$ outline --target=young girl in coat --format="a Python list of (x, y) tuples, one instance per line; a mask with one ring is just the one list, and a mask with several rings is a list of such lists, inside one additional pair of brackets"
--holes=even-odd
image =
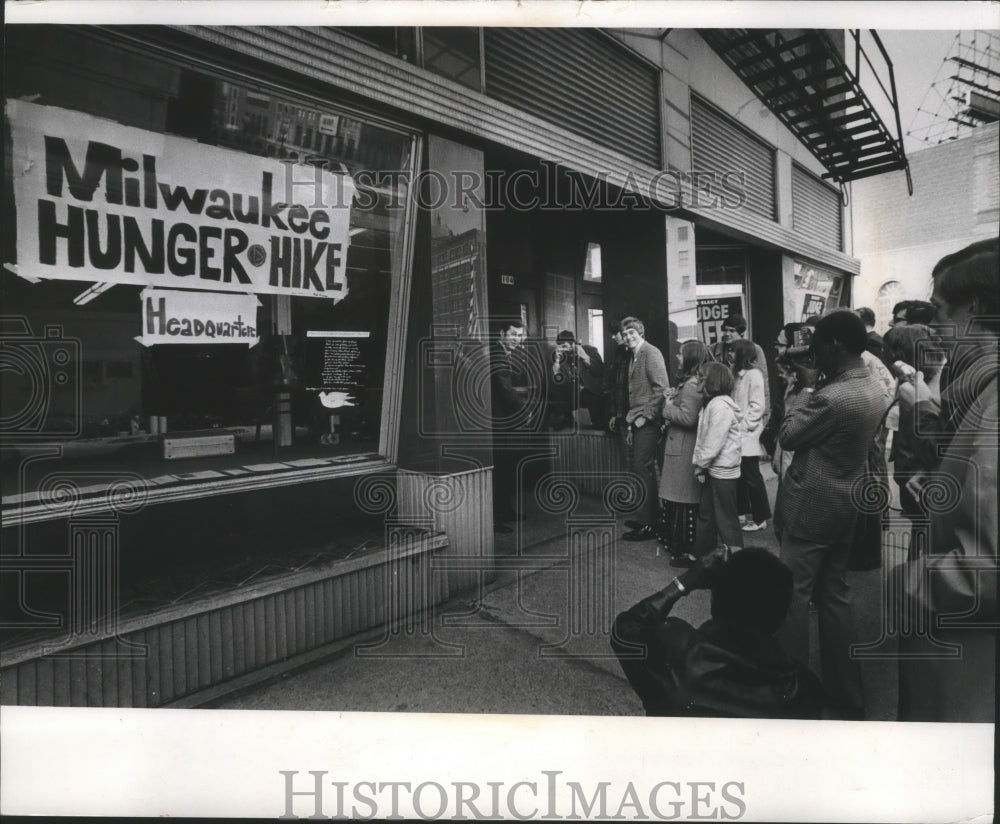
[[(712, 362), (703, 366), (703, 387), (706, 403), (700, 414), (693, 457), (694, 474), (703, 482), (696, 533), (695, 553), (699, 558), (708, 554), (721, 543), (733, 549), (741, 549), (743, 545), (739, 516), (738, 496), (741, 461), (742, 413), (731, 396), (734, 384), (733, 374), (726, 365)], [(691, 563), (686, 559), (677, 559), (671, 564), (681, 566)]]
[(771, 513), (765, 485), (760, 469), (760, 458), (763, 452), (761, 441), (765, 420), (765, 402), (764, 377), (757, 363), (756, 348), (751, 341), (743, 339), (735, 342), (733, 370), (735, 381), (733, 397), (743, 413), (742, 451), (740, 478), (740, 512), (749, 514), (742, 527), (743, 531), (757, 531), (765, 528)]

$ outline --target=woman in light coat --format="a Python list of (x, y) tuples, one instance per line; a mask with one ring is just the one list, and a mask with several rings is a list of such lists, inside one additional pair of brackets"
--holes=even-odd
[(693, 554), (698, 506), (701, 494), (701, 485), (697, 482), (691, 469), (699, 414), (703, 401), (701, 366), (712, 358), (708, 347), (699, 341), (693, 340), (683, 344), (678, 355), (680, 363), (677, 386), (665, 391), (666, 401), (662, 412), (666, 427), (662, 469), (659, 484), (662, 514), (660, 532), (661, 540), (669, 554), (676, 556)]
[(740, 475), (740, 498), (743, 512), (750, 512), (742, 527), (743, 531), (757, 531), (765, 528), (771, 513), (765, 485), (760, 470), (760, 458), (763, 453), (760, 440), (764, 428), (766, 403), (763, 374), (757, 365), (756, 346), (749, 340), (740, 340), (735, 343), (733, 371), (735, 378), (733, 397), (743, 413), (742, 452)]

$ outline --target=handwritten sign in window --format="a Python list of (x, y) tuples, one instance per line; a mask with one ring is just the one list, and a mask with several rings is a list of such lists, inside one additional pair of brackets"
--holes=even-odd
[(312, 391), (345, 393), (354, 398), (353, 406), (362, 402), (367, 388), (370, 350), (370, 331), (323, 331), (313, 330), (307, 332), (306, 351), (307, 389)]

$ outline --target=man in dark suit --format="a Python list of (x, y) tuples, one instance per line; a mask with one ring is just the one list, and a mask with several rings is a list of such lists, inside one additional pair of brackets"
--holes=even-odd
[[(532, 411), (529, 395), (530, 388), (524, 355), (519, 351), (527, 334), (521, 320), (512, 319), (501, 322), (497, 338), (490, 345), (489, 351), (492, 415), (494, 432), (509, 433), (525, 430), (530, 422)], [(512, 502), (516, 492), (516, 470), (519, 453), (512, 444), (495, 445), (493, 489), (494, 531), (505, 534), (513, 531), (505, 522), (517, 518)]]
[(633, 317), (627, 317), (621, 323), (622, 335), (633, 356), (629, 373), (629, 409), (624, 420), (628, 427), (627, 438), (631, 437), (632, 457), (632, 469), (641, 479), (644, 487), (645, 499), (639, 518), (639, 526), (623, 535), (624, 540), (635, 541), (653, 540), (657, 537), (656, 525), (659, 519), (657, 464), (657, 450), (665, 389), (670, 385), (661, 351), (644, 340), (644, 323)]
[(796, 380), (806, 388), (789, 400), (778, 436), (780, 447), (795, 454), (780, 484), (774, 522), (781, 546), (781, 558), (793, 572), (794, 595), (781, 636), (790, 654), (804, 664), (809, 664), (809, 602), (811, 598), (818, 608), (820, 649), (824, 684), (844, 718), (864, 718), (864, 703), (858, 663), (849, 656), (853, 633), (847, 578), (848, 556), (859, 513), (858, 508), (869, 447), (887, 406), (882, 389), (860, 358), (867, 340), (863, 322), (849, 311), (835, 311), (816, 322), (810, 348), (815, 360), (816, 371), (796, 361)]

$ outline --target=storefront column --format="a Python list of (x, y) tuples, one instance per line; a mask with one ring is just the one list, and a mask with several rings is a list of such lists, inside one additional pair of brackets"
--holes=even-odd
[(793, 211), (792, 206), (792, 163), (791, 156), (785, 152), (777, 150), (775, 160), (776, 211), (777, 223), (788, 228), (792, 228)]

